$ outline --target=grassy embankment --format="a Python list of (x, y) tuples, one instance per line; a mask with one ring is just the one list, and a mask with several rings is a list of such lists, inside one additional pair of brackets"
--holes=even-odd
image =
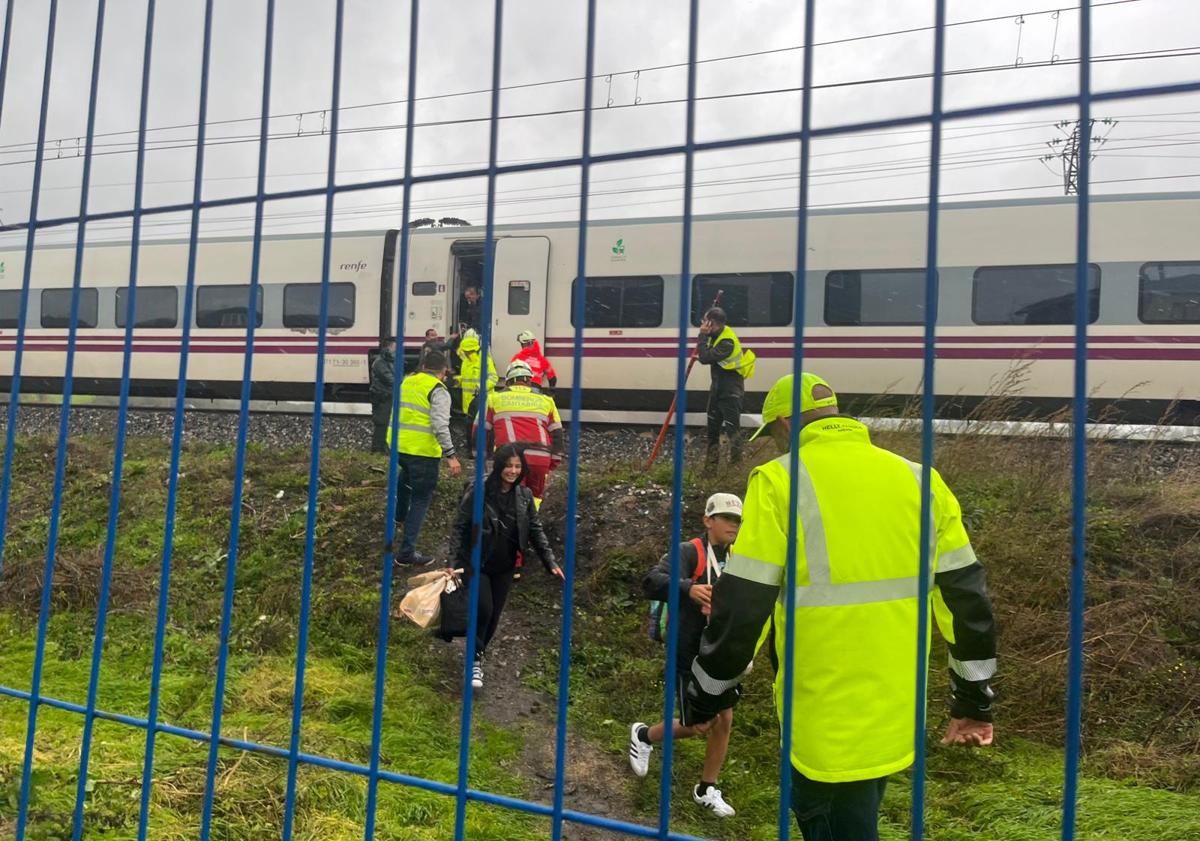
[[(1156, 837), (1161, 841), (1200, 837), (1200, 727), (1193, 701), (1200, 632), (1200, 575), (1197, 571), (1200, 491), (1187, 470), (1162, 474), (1155, 450), (1098, 447), (1092, 476), (1086, 758), (1081, 797), (1081, 838)], [(980, 555), (988, 564), (1003, 636), (999, 745), (985, 754), (931, 750), (928, 821), (933, 841), (973, 838), (1055, 838), (1059, 806), (1069, 511), (1062, 444), (964, 439), (941, 446), (937, 465), (959, 494)], [(572, 677), (572, 723), (594, 753), (619, 775), (627, 722), (661, 708), (660, 648), (645, 638), (635, 582), (664, 546), (669, 482), (665, 472), (612, 466), (585, 474), (577, 631)], [(302, 749), (358, 763), (369, 759), (383, 481), (366, 454), (332, 452), (324, 456)], [(276, 746), (288, 744), (303, 541), (307, 451), (252, 450), (249, 461), (223, 732)], [(232, 455), (228, 448), (194, 447), (184, 460), (161, 709), (162, 720), (208, 730), (231, 495)], [(127, 459), (120, 531), (98, 706), (137, 717), (146, 714), (166, 486), (165, 447), (158, 441), (132, 441)], [(86, 696), (111, 469), (111, 442), (87, 439), (73, 442), (46, 657), (44, 693), (82, 704)], [(393, 623), (385, 706), (383, 766), (452, 783), (457, 771), (458, 695), (450, 688), (458, 660), (407, 625)], [(0, 683), (28, 689), (44, 558), (53, 454), (51, 441), (30, 438), (20, 443), (0, 594)], [(696, 814), (684, 797), (699, 768), (701, 744), (680, 745), (674, 828), (720, 838), (773, 838), (776, 727), (761, 666), (736, 717), (734, 744), (722, 784), (740, 816), (724, 824)], [(125, 839), (135, 835), (145, 733), (101, 721), (95, 731), (87, 820), (88, 838)], [(217, 775), (216, 838), (253, 839), (275, 835), (281, 822), (286, 762), (223, 748)], [(60, 838), (70, 827), (82, 718), (44, 707), (39, 711), (32, 838)], [(199, 823), (207, 746), (163, 734), (158, 739), (151, 837), (194, 838)], [(362, 776), (301, 768), (297, 838), (361, 838), (366, 785)], [(550, 793), (522, 764), (522, 735), (487, 721), (486, 703), (472, 741), (472, 786), (547, 801)], [(440, 839), (451, 835), (453, 799), (405, 787), (380, 787), (379, 838)], [(0, 836), (12, 832), (28, 704), (0, 697)], [(546, 838), (548, 822), (492, 807), (470, 807), (470, 839)], [(651, 822), (657, 810), (657, 783), (615, 777), (612, 811)], [(540, 664), (522, 677), (534, 687), (555, 685), (557, 619), (541, 619)], [(541, 577), (527, 576), (511, 610), (538, 617), (553, 616), (553, 594)], [(907, 780), (898, 777), (884, 805), (887, 837), (900, 838), (907, 824)], [(692, 522), (712, 482), (689, 483), (686, 516)], [(451, 493), (435, 500), (428, 534), (443, 533)], [(940, 698), (930, 702), (932, 730), (944, 722)], [(889, 443), (911, 454), (914, 442), (897, 436)], [(543, 738), (551, 738), (553, 711), (544, 711)], [(936, 696), (945, 682), (938, 667), (930, 683)]]

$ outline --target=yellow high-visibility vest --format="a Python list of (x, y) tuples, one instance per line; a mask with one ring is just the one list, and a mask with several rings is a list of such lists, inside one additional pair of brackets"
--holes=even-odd
[[(402, 381), (400, 393), (399, 440), (399, 452), (412, 455), (440, 458), (444, 452), (433, 431), (430, 396), (436, 388), (445, 388), (438, 378), (422, 370), (409, 375)], [(392, 423), (390, 419), (386, 434), (387, 446), (392, 447)]]
[[(795, 629), (791, 762), (805, 777), (826, 783), (878, 778), (904, 769), (913, 762), (916, 697), (918, 582), (920, 531), (920, 466), (872, 444), (866, 426), (850, 418), (835, 416), (811, 422), (801, 430), (797, 506), (796, 579), (786, 582), (790, 478), (788, 454), (755, 469), (750, 476), (740, 530), (723, 574), (781, 586), (774, 612), (776, 652), (782, 662), (788, 623)], [(930, 550), (931, 574), (976, 564), (955, 497), (936, 471), (932, 471)], [(951, 615), (931, 579), (932, 613), (947, 640), (954, 640)], [(779, 669), (773, 688), (781, 720), (784, 703), (783, 669)], [(784, 602), (788, 587), (795, 587), (795, 612), (788, 617)]]
[(736, 334), (729, 326), (725, 326), (713, 342), (714, 346), (727, 339), (733, 341), (734, 349), (730, 356), (716, 363), (723, 369), (736, 371), (745, 379), (751, 378), (754, 373), (756, 357), (752, 350), (742, 348), (740, 341)]
[[(462, 410), (465, 414), (469, 411), (470, 404), (479, 391), (481, 366), (479, 353), (461, 354), (460, 382), (462, 393)], [(494, 388), (499, 379), (498, 377), (492, 357), (489, 353), (488, 364), (487, 389), (489, 394)]]

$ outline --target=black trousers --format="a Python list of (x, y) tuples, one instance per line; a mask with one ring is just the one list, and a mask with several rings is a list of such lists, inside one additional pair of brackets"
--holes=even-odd
[(886, 777), (874, 779), (840, 783), (829, 783), (810, 780), (793, 768), (791, 806), (805, 841), (878, 841), (878, 815), (886, 784)]
[(719, 461), (720, 437), (723, 431), (730, 441), (730, 459), (735, 462), (740, 461), (742, 454), (742, 441), (740, 433), (740, 418), (744, 393), (721, 393), (715, 390), (710, 390), (707, 408), (707, 460), (711, 462)]
[(371, 451), (376, 452), (388, 453), (386, 436), (390, 420), (391, 402), (390, 398), (385, 401), (372, 401), (372, 440)]
[(500, 618), (513, 583), (514, 569), (503, 572), (482, 571), (480, 583), (476, 645), (477, 654), (482, 655), (496, 632)]

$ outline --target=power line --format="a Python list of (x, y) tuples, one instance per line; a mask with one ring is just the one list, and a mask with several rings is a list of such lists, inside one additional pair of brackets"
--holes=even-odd
[[(813, 176), (819, 178), (871, 173), (896, 173), (904, 176), (908, 171), (925, 172), (927, 167), (927, 155), (868, 161), (827, 167), (814, 171)], [(942, 157), (947, 164), (1010, 163), (1029, 159), (1026, 154), (1000, 154), (1029, 152), (1041, 148), (1041, 143), (1025, 143), (978, 149), (969, 149), (945, 153)], [(543, 191), (576, 188), (577, 181), (571, 181), (512, 188), (499, 191), (505, 197), (497, 201), (502, 205), (573, 199), (578, 199), (578, 192), (555, 193)], [(662, 172), (593, 180), (593, 184), (638, 181), (640, 186), (618, 190), (592, 190), (589, 195), (597, 196), (661, 191), (681, 188), (678, 184), (646, 185), (646, 178), (678, 177), (679, 173)], [(419, 203), (415, 206), (432, 212), (482, 207), (477, 191), (439, 196)], [(1127, 144), (1107, 147), (1115, 151), (1153, 149), (1200, 144), (1200, 140), (1130, 144), (1129, 140), (1137, 139), (1153, 141), (1163, 137), (1176, 137), (1172, 134), (1120, 139)], [(709, 187), (717, 185), (759, 183), (785, 177), (795, 178), (795, 172), (773, 172), (736, 178), (696, 182), (695, 187)], [(382, 215), (400, 208), (395, 202), (381, 202), (334, 210), (337, 216), (355, 215), (370, 211), (370, 215)], [(697, 171), (713, 171), (777, 163), (794, 163), (795, 156), (698, 168)], [(300, 211), (284, 214), (273, 214), (272, 219), (295, 218), (322, 218), (323, 211)], [(166, 220), (144, 220), (144, 226), (173, 227), (183, 223)], [(121, 229), (125, 224), (97, 222), (93, 226), (102, 229)], [(245, 221), (252, 217), (225, 216), (213, 221)], [(529, 196), (512, 197), (522, 193), (535, 193)]]
[[(820, 186), (832, 186), (881, 180), (917, 174), (924, 171), (927, 164), (926, 159), (920, 158), (921, 163), (903, 167), (888, 165), (871, 170), (857, 166), (851, 169), (833, 168), (812, 173), (815, 178), (828, 178), (849, 175), (867, 175), (860, 178), (844, 178), (826, 182)], [(773, 173), (742, 179), (724, 179), (696, 182), (693, 187), (701, 189), (739, 184), (786, 182), (783, 186), (760, 189), (706, 194), (700, 197), (710, 199), (758, 194), (792, 189), (798, 173)], [(442, 212), (483, 207), (485, 203), (473, 194), (457, 197), (445, 197), (418, 204), (413, 211), (426, 212)], [(998, 157), (991, 155), (982, 158), (951, 161), (943, 168), (948, 171), (953, 171), (1029, 161), (1025, 154)], [(393, 202), (343, 208), (333, 212), (336, 217), (387, 217), (399, 211), (399, 205)], [(303, 225), (324, 217), (323, 210), (311, 210), (272, 215), (268, 221), (273, 229)], [(500, 206), (523, 205), (538, 202), (578, 200), (578, 193), (536, 195), (498, 199), (495, 203)], [(659, 185), (590, 192), (591, 196), (633, 195), (680, 189), (679, 185)], [(253, 217), (222, 217), (209, 224), (226, 225), (222, 228), (205, 227), (210, 231), (238, 229)], [(596, 208), (614, 208), (672, 203), (675, 197), (605, 204)], [(185, 224), (164, 220), (145, 220), (142, 225), (169, 228)], [(127, 223), (96, 223), (92, 226), (115, 231), (127, 227)], [(548, 210), (527, 212), (523, 217), (559, 214), (567, 210)], [(1098, 181), (1092, 183), (1116, 183), (1119, 179)], [(544, 185), (541, 189), (573, 185)], [(1200, 141), (1189, 141), (1188, 145), (1200, 144)], [(1150, 146), (1120, 148), (1155, 148)], [(453, 198), (470, 199), (456, 202)]]
[[(1091, 63), (1126, 62), (1200, 56), (1200, 47), (1190, 46), (1167, 50), (1135, 51), (1094, 56)], [(984, 66), (943, 71), (943, 76), (959, 76), (1015, 70), (1024, 71), (1078, 65), (1079, 58), (1060, 59), (1037, 62), (1026, 62), (1018, 66), (1009, 64)], [(825, 83), (812, 86), (813, 90), (837, 89), (867, 85), (927, 80), (934, 76), (931, 72)], [(724, 101), (749, 97), (802, 93), (803, 87), (794, 86), (780, 88), (707, 95), (693, 98), (698, 102)], [(563, 108), (543, 111), (495, 115), (494, 120), (508, 120), (571, 115), (581, 113), (581, 108)], [(453, 118), (415, 123), (414, 128), (440, 127), (489, 122), (494, 117), (488, 116)], [(596, 111), (611, 111), (658, 106), (687, 104), (686, 97), (616, 105)], [(407, 129), (406, 124), (379, 124), (345, 129), (339, 132), (340, 136), (378, 132), (402, 131)], [(259, 134), (222, 136), (206, 144), (206, 148), (260, 142)], [(169, 145), (150, 146), (149, 151), (165, 151), (195, 148), (195, 142), (165, 140), (156, 142)], [(267, 140), (280, 140), (320, 138), (325, 136), (324, 131), (307, 133), (281, 133), (268, 136)], [(128, 154), (135, 152), (137, 147), (93, 153), (93, 157)], [(0, 167), (31, 164), (31, 159), (0, 163)], [(72, 158), (46, 158), (47, 161), (76, 159)], [(129, 146), (135, 144), (123, 143), (116, 145)]]
[[(813, 43), (813, 47), (833, 46), (881, 38), (920, 33), (934, 30), (936, 26), (928, 25)], [(1040, 9), (1034, 11), (993, 16), (946, 23), (945, 28), (950, 28), (1058, 13), (1061, 9)], [(697, 60), (696, 64), (708, 64), (803, 50), (803, 45), (790, 46)], [(599, 73), (592, 76), (593, 80), (639, 73), (654, 72), (688, 67), (688, 61)], [(500, 86), (501, 92), (586, 81), (584, 75), (557, 79)], [(423, 102), (477, 95), (491, 94), (492, 88), (485, 88), (415, 97), (415, 101)], [(357, 104), (338, 108), (341, 112), (407, 104), (406, 98)], [(271, 115), (266, 119), (292, 119), (309, 115), (324, 115), (330, 109), (309, 109)], [(245, 122), (261, 123), (262, 115), (241, 118), (232, 118), (207, 122), (206, 126), (229, 125)], [(197, 128), (195, 122), (148, 128), (148, 132), (168, 131)], [(1092, 4), (1092, 9), (1136, 3), (1143, 0), (1110, 0)], [(93, 134), (94, 138), (119, 136), (136, 133), (135, 129)], [(48, 140), (45, 145), (68, 143), (80, 139), (75, 135)], [(33, 147), (33, 143), (26, 141), (0, 146), (0, 151), (20, 146)]]

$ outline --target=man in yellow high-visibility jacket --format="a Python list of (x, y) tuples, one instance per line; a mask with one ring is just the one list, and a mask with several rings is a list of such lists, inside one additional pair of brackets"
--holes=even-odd
[[(774, 695), (781, 717), (785, 702), (792, 704), (792, 806), (806, 841), (872, 841), (877, 838), (878, 809), (887, 777), (913, 762), (915, 706), (926, 702), (916, 697), (918, 582), (920, 550), (921, 466), (872, 444), (865, 425), (838, 412), (836, 394), (822, 378), (806, 373), (801, 380), (800, 461), (796, 500), (790, 500), (793, 378), (787, 375), (773, 386), (764, 403), (763, 425), (753, 437), (767, 431), (786, 455), (754, 469), (749, 479), (740, 530), (724, 572), (712, 592), (712, 612), (686, 691), (692, 720), (705, 721), (737, 701), (737, 684), (751, 659), (764, 622), (774, 616), (776, 656), (783, 661), (787, 625), (795, 627), (792, 698), (784, 700), (783, 669), (777, 671)], [(936, 471), (931, 471), (931, 612), (950, 648), (951, 720), (942, 743), (984, 747), (992, 742), (992, 680), (996, 667), (995, 627), (983, 569), (970, 546), (957, 500)], [(790, 510), (797, 506), (796, 580), (785, 580)], [(785, 614), (784, 587), (795, 587), (795, 613)]]
[[(482, 364), (481, 344), (478, 336), (474, 330), (467, 330), (459, 344), (457, 353), (461, 361), (459, 380), (462, 398), (461, 411), (465, 419), (462, 423), (462, 429), (469, 433), (477, 413)], [(483, 400), (486, 406), (487, 397), (495, 388), (499, 378), (490, 352), (487, 359), (487, 375)], [(474, 458), (474, 436), (467, 433), (465, 450), (469, 458)]]
[(398, 467), (395, 518), (397, 535), (404, 532), (394, 559), (398, 564), (424, 564), (432, 560), (416, 551), (417, 539), (437, 485), (441, 459), (445, 458), (452, 476), (458, 476), (461, 471), (450, 434), (450, 395), (444, 384), (447, 373), (447, 359), (440, 351), (430, 351), (423, 356), (418, 370), (405, 377), (401, 384), (399, 398), (398, 439), (393, 445), (393, 423), (389, 421), (386, 436), (389, 451), (394, 445), (398, 450)]
[(742, 456), (742, 438), (740, 430), (740, 420), (745, 391), (745, 381), (753, 376), (755, 359), (754, 352), (743, 348), (737, 335), (728, 325), (726, 312), (717, 306), (706, 311), (700, 325), (700, 337), (697, 349), (697, 359), (701, 364), (710, 366), (711, 382), (707, 406), (707, 443), (705, 469), (710, 472), (720, 464), (720, 437), (723, 432), (729, 442), (731, 463), (738, 464)]

